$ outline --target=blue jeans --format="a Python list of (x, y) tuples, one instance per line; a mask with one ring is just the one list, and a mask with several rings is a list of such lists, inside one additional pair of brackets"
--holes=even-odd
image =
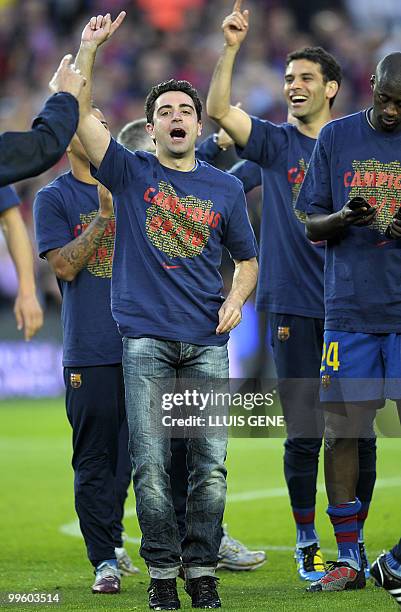
[(221, 524), (224, 512), (226, 492), (226, 470), (224, 464), (226, 454), (227, 440), (225, 435), (192, 438), (187, 440), (187, 459), (189, 478), (186, 519), (187, 534), (181, 545), (172, 498), (170, 479), (168, 473), (171, 461), (170, 438), (165, 434), (155, 434), (153, 418), (161, 418), (162, 408), (159, 400), (162, 393), (173, 393), (176, 379), (207, 379), (228, 378), (228, 361), (227, 346), (199, 346), (186, 343), (148, 338), (123, 338), (123, 362), (126, 397), (126, 407), (129, 432), (129, 447), (133, 468), (133, 475), (138, 519), (142, 534), (140, 553), (147, 563), (152, 578), (171, 578), (177, 576), (182, 559), (188, 579), (214, 573), (221, 537)]

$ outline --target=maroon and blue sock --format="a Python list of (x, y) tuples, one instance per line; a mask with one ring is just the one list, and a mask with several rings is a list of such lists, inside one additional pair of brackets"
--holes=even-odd
[(292, 508), (294, 518), (296, 525), (296, 546), (302, 548), (318, 542), (318, 537), (315, 528), (315, 506), (308, 508)]
[(360, 501), (357, 499), (354, 501), (333, 506), (329, 505), (327, 511), (330, 517), (331, 522), (333, 526), (338, 548), (338, 560), (347, 562), (351, 566), (356, 569), (360, 569), (361, 565), (358, 542), (358, 533), (357, 518), (361, 505)]

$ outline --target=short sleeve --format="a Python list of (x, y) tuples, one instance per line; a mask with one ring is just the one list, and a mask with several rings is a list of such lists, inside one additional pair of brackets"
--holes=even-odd
[(296, 201), (296, 209), (311, 214), (329, 214), (333, 212), (333, 207), (330, 174), (330, 166), (323, 139), (319, 137), (312, 154), (309, 166)]
[(235, 201), (230, 215), (226, 224), (223, 239), (223, 243), (229, 252), (232, 258), (238, 260), (246, 260), (257, 256), (257, 249), (255, 236), (248, 216), (245, 195), (243, 189), (241, 188)]
[(208, 163), (213, 164), (216, 158), (221, 152), (221, 150), (218, 146), (214, 139), (214, 135), (211, 135), (201, 142), (196, 149), (195, 155), (200, 161), (204, 161)]
[(91, 165), (91, 173), (98, 181), (107, 187), (111, 193), (115, 194), (123, 192), (130, 183), (134, 182), (138, 175), (140, 163), (137, 154), (128, 150), (111, 138), (110, 143), (101, 164), (97, 170)]
[(242, 182), (245, 193), (247, 193), (256, 187), (261, 185), (261, 169), (259, 165), (253, 162), (246, 160), (241, 160), (234, 165), (229, 171), (229, 173), (238, 178)]
[(14, 187), (10, 186), (0, 187), (0, 213), (8, 209), (19, 205), (20, 201)]
[(261, 166), (268, 167), (277, 161), (278, 156), (282, 155), (288, 143), (288, 137), (283, 126), (276, 125), (266, 120), (262, 120), (251, 116), (252, 124), (251, 132), (246, 146), (243, 148), (236, 146), (236, 151), (240, 157), (255, 162)]
[(70, 225), (64, 209), (64, 203), (59, 193), (55, 190), (44, 189), (38, 192), (34, 201), (33, 211), (35, 234), (38, 252), (40, 257), (44, 258), (47, 252), (54, 249), (61, 248), (74, 239)]

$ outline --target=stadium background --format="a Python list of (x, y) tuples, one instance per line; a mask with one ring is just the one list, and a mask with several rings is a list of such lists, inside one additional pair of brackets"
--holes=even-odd
[[(143, 116), (143, 100), (151, 85), (171, 77), (191, 80), (205, 100), (211, 74), (222, 45), (220, 23), (232, 6), (231, 0), (0, 0), (0, 130), (26, 130), (48, 94), (47, 83), (63, 54), (77, 50), (83, 25), (92, 14), (125, 10), (129, 13), (119, 33), (102, 49), (96, 66), (94, 92), (96, 104), (103, 110), (114, 136), (127, 121)], [(59, 532), (59, 525), (74, 522), (69, 430), (64, 418), (62, 400), (11, 400), (12, 396), (59, 398), (63, 391), (61, 359), (60, 299), (56, 283), (45, 262), (35, 261), (40, 296), (45, 309), (46, 326), (29, 345), (21, 341), (11, 312), (16, 289), (15, 272), (0, 234), (0, 397), (2, 498), (0, 505), (6, 535), (2, 542), (12, 560), (13, 572), (4, 571), (0, 590), (37, 585), (50, 589), (54, 572), (65, 572), (86, 590), (91, 581), (82, 546)], [(251, 11), (250, 32), (237, 61), (232, 97), (250, 113), (276, 121), (285, 120), (287, 110), (282, 97), (283, 69), (286, 53), (301, 46), (320, 44), (336, 56), (344, 70), (344, 81), (334, 108), (336, 117), (370, 105), (369, 78), (377, 61), (386, 53), (401, 49), (401, 1), (393, 0), (246, 0), (243, 5)], [(227, 515), (235, 535), (255, 546), (269, 542), (273, 557), (267, 569), (278, 584), (271, 610), (316, 609), (310, 600), (279, 602), (289, 594), (275, 567), (291, 563), (287, 545), (292, 545), (293, 531), (281, 471), (281, 441), (272, 441), (268, 450), (264, 440), (233, 440), (234, 459), (230, 459), (232, 503), (228, 507)], [(381, 483), (377, 495), (381, 503), (372, 512), (370, 533), (375, 553), (399, 537), (399, 516), (391, 508), (400, 508), (400, 445), (398, 439), (381, 441)], [(264, 318), (257, 317), (250, 302), (242, 324), (233, 334), (231, 346), (231, 373), (233, 377), (271, 374), (272, 370)], [(37, 178), (17, 184), (17, 190), (22, 202), (22, 213), (32, 235), (32, 204), (35, 191), (68, 168), (65, 157), (55, 168)], [(242, 609), (265, 609), (265, 595), (256, 574), (247, 580), (252, 587), (253, 603), (241, 604)], [(367, 601), (365, 593), (362, 601), (353, 595), (346, 601), (356, 609), (383, 609), (388, 602), (379, 595)], [(249, 212), (257, 234), (260, 215), (260, 193), (257, 189), (249, 196)], [(333, 540), (324, 515), (325, 495), (318, 496), (322, 519), (323, 544), (333, 548)], [(44, 566), (32, 567), (32, 558), (38, 554), (51, 560), (50, 583), (43, 579)], [(228, 167), (235, 159), (232, 152), (220, 155), (217, 161), (221, 167)], [(238, 586), (238, 607), (244, 592), (237, 576), (228, 579), (235, 590)], [(243, 487), (262, 492), (249, 505)], [(204, 117), (204, 137), (214, 131), (214, 125)], [(333, 597), (331, 609), (343, 609), (343, 602)], [(94, 605), (89, 601), (71, 609), (89, 609)], [(225, 260), (224, 277), (230, 272), (230, 262)], [(268, 463), (270, 477), (261, 482)], [(282, 524), (276, 520), (278, 516), (286, 518)], [(274, 533), (265, 534), (275, 524)], [(44, 549), (44, 541), (54, 543)], [(246, 468), (252, 464), (252, 477)], [(297, 580), (292, 567), (291, 580)]]
[[(143, 101), (151, 85), (171, 77), (187, 79), (198, 88), (205, 99), (213, 68), (222, 45), (220, 22), (233, 6), (230, 0), (0, 0), (0, 130), (26, 129), (48, 94), (48, 81), (63, 53), (76, 51), (84, 23), (90, 15), (110, 11), (115, 15), (124, 7), (128, 15), (122, 28), (101, 51), (95, 74), (95, 102), (103, 110), (114, 136), (127, 121), (143, 116)], [(373, 0), (250, 0), (246, 2), (251, 12), (250, 32), (239, 56), (235, 72), (233, 99), (241, 102), (248, 112), (279, 122), (287, 116), (282, 95), (283, 65), (287, 51), (306, 45), (320, 44), (336, 55), (344, 69), (344, 82), (334, 108), (336, 115), (343, 115), (368, 105), (370, 97), (369, 77), (376, 62), (385, 53), (401, 46), (401, 3), (396, 0), (384, 0), (378, 3)], [(12, 342), (18, 338), (10, 309), (16, 288), (15, 274), (2, 237), (0, 237), (0, 397), (23, 393), (35, 396), (61, 394), (60, 344), (61, 338), (59, 319), (60, 298), (56, 282), (46, 262), (35, 259), (40, 295), (46, 310), (46, 326), (30, 345)], [(247, 304), (244, 323), (234, 332), (231, 347), (232, 376), (271, 374), (264, 321), (256, 317), (252, 304)], [(20, 183), (17, 188), (22, 201), (23, 215), (32, 232), (32, 201), (37, 190), (67, 168), (65, 157), (56, 167), (38, 178)], [(258, 231), (260, 211), (260, 192), (256, 190), (249, 196), (249, 209), (254, 227)], [(233, 160), (233, 153), (218, 157), (219, 166), (229, 166)], [(204, 137), (212, 132), (215, 126), (204, 117)], [(227, 261), (224, 270), (231, 270)]]

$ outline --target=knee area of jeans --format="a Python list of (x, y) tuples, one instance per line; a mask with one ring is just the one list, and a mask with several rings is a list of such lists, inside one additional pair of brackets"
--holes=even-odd
[(146, 460), (137, 460), (133, 462), (133, 472), (136, 477), (140, 476), (148, 478), (150, 482), (159, 480), (165, 482), (169, 479), (168, 470), (168, 464), (160, 461), (153, 461), (148, 459)]
[(222, 467), (214, 469), (209, 473), (204, 482), (205, 490), (205, 494), (209, 499), (211, 498), (215, 500), (220, 499), (225, 499), (227, 486), (226, 481), (226, 476), (227, 472), (223, 466)]

